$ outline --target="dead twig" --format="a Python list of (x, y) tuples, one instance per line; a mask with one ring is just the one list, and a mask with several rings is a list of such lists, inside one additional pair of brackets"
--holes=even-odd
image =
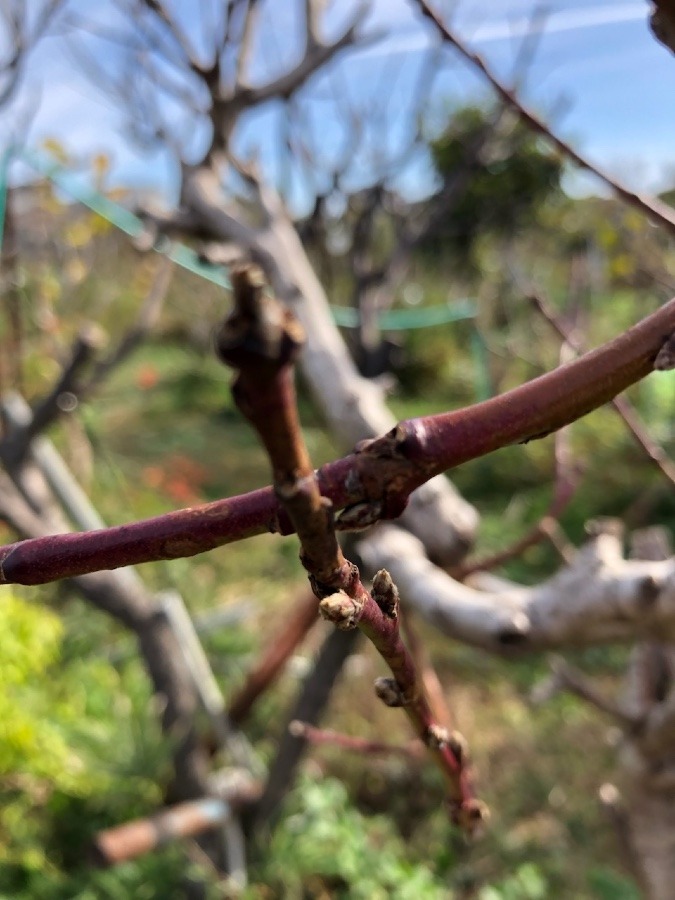
[(519, 557), (527, 550), (544, 540), (548, 539), (566, 562), (570, 563), (572, 554), (566, 543), (561, 540), (561, 529), (558, 520), (573, 497), (579, 484), (581, 473), (580, 468), (572, 466), (569, 460), (565, 429), (561, 429), (555, 436), (555, 454), (556, 476), (553, 496), (544, 514), (532, 527), (529, 531), (511, 545), (493, 554), (465, 562), (451, 570), (452, 576), (461, 582), (476, 571), (488, 571)]
[(289, 725), (289, 730), (293, 736), (303, 738), (312, 745), (319, 746), (332, 746), (365, 755), (401, 755), (406, 757), (419, 758), (424, 746), (418, 741), (413, 741), (406, 745), (396, 745), (345, 734), (328, 729), (321, 729), (299, 720), (293, 720)]
[[(611, 401), (611, 405), (624, 422), (631, 435), (650, 460), (657, 466), (670, 482), (675, 483), (675, 464), (667, 455), (663, 448), (653, 439), (635, 407), (625, 396), (616, 396)], [(578, 354), (584, 353), (585, 348), (574, 332), (568, 327), (539, 293), (533, 293), (529, 298), (533, 306), (564, 341)], [(668, 363), (670, 341), (667, 341), (658, 353), (654, 366), (656, 369), (662, 366), (664, 370), (672, 367)], [(672, 360), (675, 364), (675, 353)]]
[(604, 695), (590, 679), (580, 670), (570, 664), (560, 656), (551, 656), (549, 661), (552, 672), (549, 681), (539, 686), (535, 690), (533, 699), (537, 702), (541, 702), (562, 691), (572, 694), (605, 714), (623, 729), (633, 731), (639, 728), (643, 722), (643, 717), (635, 714), (616, 701)]

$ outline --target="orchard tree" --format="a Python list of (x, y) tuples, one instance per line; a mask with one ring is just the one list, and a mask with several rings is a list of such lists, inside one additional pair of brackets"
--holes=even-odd
[[(217, 353), (237, 371), (235, 401), (257, 430), (270, 458), (274, 487), (117, 527), (71, 533), (30, 453), (36, 430), (57, 418), (65, 383), (73, 395), (88, 388), (79, 378), (89, 350), (82, 338), (54, 389), (3, 436), (0, 452), (4, 466), (0, 514), (23, 540), (0, 549), (0, 582), (36, 585), (70, 577), (86, 597), (135, 631), (155, 689), (168, 699), (163, 714), (166, 730), (181, 735), (172, 801), (208, 794), (207, 760), (195, 734), (194, 706), (173, 632), (154, 601), (122, 567), (155, 560), (190, 556), (267, 531), (298, 535), (316, 602), (309, 608), (337, 626), (324, 645), (289, 718), (315, 725), (358, 630), (372, 642), (391, 671), (374, 686), (386, 706), (401, 707), (443, 774), (452, 821), (471, 833), (485, 820), (485, 809), (476, 796), (465, 745), (433, 697), (433, 681), (401, 639), (399, 602), (453, 638), (498, 654), (624, 641), (638, 644), (630, 672), (639, 701), (610, 701), (573, 669), (558, 663), (554, 678), (609, 714), (624, 731), (630, 796), (625, 829), (638, 874), (653, 898), (668, 898), (675, 875), (672, 757), (674, 675), (671, 661), (675, 614), (675, 560), (656, 540), (636, 548), (636, 559), (625, 560), (620, 532), (614, 523), (596, 523), (589, 542), (551, 579), (529, 588), (484, 574), (464, 583), (468, 570), (490, 566), (465, 560), (475, 536), (477, 513), (444, 478), (447, 470), (505, 446), (544, 438), (611, 400), (642, 377), (675, 367), (675, 300), (670, 300), (608, 343), (506, 393), (471, 407), (396, 423), (377, 385), (359, 375), (330, 317), (326, 295), (303, 246), (294, 218), (261, 159), (241, 153), (240, 131), (265, 105), (302, 97), (306, 86), (338, 56), (369, 41), (366, 5), (330, 39), (325, 39), (322, 3), (306, 0), (298, 17), (302, 35), (300, 56), (272, 76), (259, 65), (258, 32), (273, 5), (235, 0), (217, 8), (209, 21), (183, 23), (180, 4), (135, 0), (116, 7), (123, 26), (106, 36), (104, 25), (68, 19), (83, 35), (78, 49), (90, 71), (128, 109), (132, 133), (147, 144), (158, 141), (173, 150), (180, 175), (180, 202), (168, 215), (142, 211), (151, 239), (180, 233), (205, 242), (204, 253), (232, 260), (234, 311), (218, 330)], [(440, 43), (470, 59), (522, 123), (565, 157), (596, 172), (626, 201), (675, 232), (674, 211), (613, 183), (556, 136), (462, 44), (424, 0), (414, 4)], [(293, 365), (296, 358), (338, 442), (356, 449), (315, 472), (300, 433), (293, 387)], [(291, 781), (309, 731), (286, 732), (249, 817), (254, 829), (272, 820)], [(111, 67), (101, 69), (88, 45), (92, 32), (117, 44)], [(543, 156), (536, 186), (555, 185), (560, 164)], [(568, 492), (569, 471), (559, 441), (557, 505)], [(529, 166), (511, 168), (515, 184), (531, 187)], [(403, 232), (401, 247), (409, 253), (432, 219), (420, 232)], [(478, 128), (480, 149), (500, 133)], [(336, 532), (358, 532), (342, 551)], [(540, 149), (517, 131), (526, 156)], [(514, 211), (507, 200), (500, 207), (505, 221)], [(360, 561), (362, 574), (345, 552)]]
[(539, 205), (552, 194), (559, 190), (563, 167), (561, 155), (552, 150), (519, 119), (509, 115), (495, 128), (495, 115), (480, 107), (466, 107), (456, 113), (442, 133), (431, 141), (430, 147), (435, 168), (443, 184), (452, 179), (466, 156), (466, 147), (478, 144), (487, 132), (492, 138), (475, 161), (473, 173), (464, 191), (425, 243), (426, 249), (434, 249), (438, 256), (451, 252), (458, 265), (470, 265), (474, 257), (476, 239), (483, 234), (507, 234), (533, 223)]

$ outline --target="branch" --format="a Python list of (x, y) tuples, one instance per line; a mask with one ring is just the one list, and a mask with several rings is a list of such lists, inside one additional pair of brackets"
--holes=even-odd
[(491, 570), (521, 556), (529, 548), (536, 545), (545, 538), (549, 538), (556, 548), (562, 552), (559, 540), (558, 520), (574, 495), (579, 483), (581, 474), (580, 468), (572, 468), (569, 462), (565, 438), (565, 432), (563, 428), (555, 434), (556, 479), (553, 496), (544, 514), (528, 532), (509, 546), (493, 554), (464, 562), (451, 570), (452, 576), (461, 582), (475, 572)]
[(71, 358), (65, 366), (59, 379), (50, 392), (36, 406), (27, 424), (14, 430), (0, 448), (0, 455), (8, 466), (18, 465), (26, 453), (33, 438), (45, 431), (68, 408), (71, 398), (80, 395), (79, 385), (82, 372), (90, 362), (96, 351), (100, 349), (104, 341), (103, 333), (98, 326), (92, 325), (81, 330), (74, 343), (71, 353)]
[(209, 115), (213, 131), (212, 143), (204, 158), (210, 159), (219, 153), (230, 149), (230, 139), (242, 113), (274, 99), (286, 100), (302, 87), (314, 73), (323, 67), (343, 49), (354, 43), (358, 30), (368, 11), (367, 2), (358, 7), (350, 23), (335, 41), (327, 43), (318, 38), (314, 12), (310, 12), (306, 20), (305, 46), (302, 58), (295, 66), (277, 78), (256, 87), (246, 83), (244, 70), (246, 66), (247, 53), (252, 37), (251, 30), (254, 24), (255, 3), (251, 3), (247, 11), (244, 31), (241, 38), (240, 56), (237, 62), (234, 85), (226, 90), (219, 90), (217, 85), (206, 85), (214, 99)]
[(675, 6), (673, 6), (672, 0), (653, 0), (652, 9), (649, 21), (650, 27), (655, 37), (675, 54)]
[(254, 801), (259, 794), (259, 786), (243, 773), (232, 769), (232, 776), (219, 797), (207, 797), (174, 805), (150, 817), (135, 820), (100, 831), (95, 838), (93, 848), (93, 858), (98, 865), (107, 866), (116, 865), (149, 853), (171, 842), (185, 837), (196, 836), (204, 832), (221, 826), (233, 817), (236, 810)]
[[(63, 0), (47, 0), (34, 17), (29, 15), (23, 0), (13, 4), (8, 0), (1, 5), (0, 20), (8, 32), (2, 42), (5, 54), (0, 60), (0, 106), (4, 106), (12, 97), (18, 85), (25, 61), (30, 50), (45, 32), (58, 11), (59, 7), (63, 5)], [(29, 18), (33, 18), (32, 32), (29, 26)]]
[(419, 541), (392, 525), (379, 525), (357, 549), (367, 565), (385, 565), (398, 584), (404, 604), (441, 631), (454, 639), (495, 652), (527, 651), (621, 641), (632, 641), (641, 636), (667, 640), (675, 636), (675, 558), (658, 562), (623, 559), (620, 535), (601, 529), (576, 555), (572, 563), (541, 584), (529, 587), (496, 580), (490, 575), (472, 577), (473, 587), (459, 583), (424, 558)]
[(629, 709), (620, 703), (605, 696), (587, 676), (582, 671), (566, 662), (562, 657), (551, 657), (550, 664), (553, 673), (545, 685), (535, 686), (536, 701), (540, 702), (561, 691), (565, 691), (574, 695), (608, 716), (622, 728), (629, 731), (638, 729), (643, 722), (643, 717), (635, 714)]
[[(653, 370), (656, 358), (675, 330), (675, 298), (652, 315), (602, 347), (506, 393), (461, 410), (401, 422), (385, 436), (358, 446), (355, 453), (322, 467), (318, 474), (321, 493), (331, 500), (335, 509), (349, 508), (336, 520), (337, 529), (352, 530), (401, 513), (410, 492), (437, 474), (505, 446), (540, 438), (597, 408)], [(82, 534), (57, 535), (8, 545), (0, 550), (0, 583), (41, 584), (82, 573), (144, 562), (190, 556), (267, 531), (289, 534), (294, 530), (268, 487), (246, 494), (99, 531)]]
[(463, 744), (438, 725), (425, 696), (412, 659), (399, 634), (398, 591), (384, 569), (376, 575), (371, 593), (364, 588), (357, 567), (345, 558), (337, 542), (330, 501), (322, 497), (300, 429), (293, 380), (293, 364), (304, 339), (298, 320), (277, 301), (265, 295), (262, 274), (256, 267), (246, 266), (233, 270), (234, 311), (217, 334), (216, 346), (219, 357), (238, 372), (232, 390), (237, 406), (258, 432), (271, 460), (276, 494), (294, 525), (300, 539), (302, 564), (306, 569), (322, 615), (340, 630), (353, 631), (358, 628), (368, 637), (391, 670), (393, 677), (376, 679), (376, 692), (387, 706), (403, 707), (418, 737), (426, 744), (444, 776), (449, 790), (449, 803), (453, 821), (471, 834), (485, 817), (484, 807), (474, 798), (468, 776)]
[(272, 641), (263, 651), (258, 662), (248, 674), (244, 683), (230, 702), (228, 712), (229, 720), (239, 726), (248, 716), (252, 707), (263, 692), (279, 677), (291, 655), (318, 619), (317, 606), (314, 596), (308, 592), (275, 631)]
[[(650, 435), (638, 412), (626, 397), (618, 396), (612, 399), (611, 403), (640, 447), (670, 481), (675, 484), (675, 463), (669, 459), (664, 450)], [(575, 351), (580, 354), (584, 352), (584, 346), (575, 336), (572, 329), (568, 328), (561, 319), (539, 294), (533, 294), (530, 299), (533, 305), (564, 341)], [(670, 341), (667, 341), (661, 349), (655, 360), (654, 368), (658, 370), (662, 365), (664, 370), (675, 367), (675, 354), (668, 362)]]
[[(187, 174), (183, 187), (183, 200), (202, 221), (223, 239), (240, 243), (265, 270), (276, 295), (291, 307), (300, 320), (308, 337), (301, 359), (303, 372), (337, 440), (343, 445), (383, 433), (395, 425), (395, 419), (384, 403), (381, 387), (360, 376), (332, 318), (327, 296), (313, 269), (293, 224), (270, 185), (258, 191), (258, 199), (265, 212), (266, 227), (255, 229), (238, 223), (222, 209), (223, 195), (219, 194), (215, 173), (201, 166), (196, 172)], [(445, 477), (434, 478), (413, 494), (401, 524), (421, 538), (432, 557), (448, 564), (456, 562), (471, 544), (477, 524), (477, 512), (458, 493)]]
[(203, 74), (203, 68), (200, 64), (197, 54), (187, 34), (167, 8), (165, 3), (160, 0), (141, 0), (141, 4), (163, 24), (180, 51), (188, 68), (198, 75)]
[(304, 84), (318, 69), (322, 67), (341, 50), (353, 43), (360, 25), (368, 12), (368, 4), (363, 4), (358, 7), (352, 20), (339, 37), (333, 43), (326, 43), (320, 40), (316, 32), (316, 21), (313, 15), (307, 16), (305, 50), (301, 60), (294, 68), (277, 79), (255, 88), (251, 87), (242, 88), (237, 92), (244, 107), (249, 108), (275, 98), (288, 98)]
[(414, 0), (422, 15), (433, 23), (442, 41), (455, 48), (460, 54), (492, 87), (504, 103), (515, 111), (522, 121), (565, 156), (581, 168), (590, 172), (603, 182), (624, 202), (655, 221), (670, 233), (675, 235), (675, 209), (655, 198), (633, 192), (610, 175), (581, 155), (570, 145), (552, 132), (549, 126), (531, 110), (522, 103), (515, 92), (506, 87), (490, 69), (484, 59), (460, 39), (456, 33), (448, 28), (426, 0)]
[(238, 51), (236, 62), (234, 79), (236, 88), (242, 88), (244, 80), (245, 73), (249, 65), (258, 10), (258, 5), (257, 0), (249, 0), (243, 13), (244, 19), (241, 28)]
[(90, 377), (80, 388), (80, 393), (89, 394), (117, 367), (134, 352), (137, 347), (146, 339), (158, 322), (173, 277), (174, 265), (169, 257), (161, 256), (154, 272), (152, 282), (142, 303), (135, 322), (122, 336), (117, 345), (106, 357), (95, 363)]
[[(288, 722), (299, 720), (315, 726), (326, 708), (332, 690), (346, 660), (353, 651), (361, 634), (357, 631), (345, 632), (333, 629), (324, 641), (293, 705)], [(292, 734), (287, 724), (280, 738), (276, 755), (269, 768), (268, 780), (261, 798), (253, 812), (253, 827), (274, 821), (284, 797), (290, 789), (307, 742), (303, 737)]]

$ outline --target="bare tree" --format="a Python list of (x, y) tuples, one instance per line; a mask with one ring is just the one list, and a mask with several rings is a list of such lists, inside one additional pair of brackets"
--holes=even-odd
[[(149, 598), (125, 595), (111, 573), (91, 573), (145, 561), (188, 556), (268, 530), (300, 534), (304, 562), (324, 616), (348, 632), (360, 627), (391, 667), (392, 677), (377, 687), (386, 704), (402, 706), (447, 776), (454, 818), (470, 830), (481, 814), (466, 777), (464, 745), (439, 725), (439, 717), (424, 694), (418, 663), (399, 634), (398, 596), (389, 576), (380, 574), (369, 592), (336, 543), (335, 531), (355, 531), (394, 517), (403, 525), (379, 524), (356, 548), (367, 572), (386, 565), (406, 604), (451, 637), (499, 654), (613, 641), (670, 640), (675, 623), (673, 558), (624, 560), (617, 530), (599, 525), (588, 545), (568, 559), (555, 577), (530, 589), (476, 572), (463, 585), (437, 565), (458, 563), (470, 545), (478, 517), (442, 477), (445, 470), (510, 444), (543, 438), (605, 403), (649, 373), (675, 367), (675, 299), (604, 346), (500, 396), (465, 409), (395, 424), (377, 385), (359, 376), (330, 317), (326, 295), (311, 265), (290, 211), (260, 162), (241, 154), (237, 132), (255, 110), (293, 97), (337, 56), (369, 39), (364, 5), (331, 41), (323, 37), (319, 2), (306, 0), (301, 11), (301, 55), (278, 74), (256, 68), (261, 2), (233, 0), (204, 17), (204, 35), (183, 27), (177, 8), (154, 0), (134, 0), (118, 7), (130, 26), (121, 36), (94, 21), (70, 23), (120, 47), (114, 71), (100, 71), (85, 42), (77, 44), (86, 64), (134, 113), (130, 125), (138, 140), (165, 142), (174, 149), (180, 169), (180, 203), (169, 215), (144, 213), (151, 234), (188, 234), (224, 246), (230, 254), (252, 257), (264, 270), (279, 300), (296, 314), (309, 339), (299, 360), (328, 421), (345, 444), (360, 442), (353, 453), (325, 466), (315, 475), (297, 430), (288, 363), (298, 324), (280, 307), (267, 307), (260, 278), (233, 274), (238, 303), (235, 318), (221, 333), (220, 353), (241, 370), (238, 399), (260, 432), (272, 462), (276, 490), (267, 489), (127, 525), (81, 533), (51, 534), (68, 529), (35, 475), (26, 449), (37, 431), (53, 418), (55, 393), (78, 372), (83, 353), (77, 347), (60, 383), (33, 410), (39, 424), (9, 435), (0, 449), (7, 472), (0, 513), (24, 540), (0, 549), (0, 582), (34, 584), (72, 577), (89, 597), (137, 631), (156, 688), (173, 695), (168, 728), (195, 699), (184, 697), (170, 636), (156, 629), (156, 609)], [(410, 258), (420, 234), (432, 228), (444, 206), (432, 207), (423, 223), (400, 220), (392, 255), (379, 273), (367, 246), (386, 187), (381, 182), (361, 194), (353, 259), (365, 290), (389, 290)], [(598, 698), (597, 692), (558, 667), (558, 680), (614, 716), (637, 742), (643, 759), (662, 758), (672, 737), (670, 706), (660, 695), (640, 713)], [(326, 682), (308, 684), (299, 701), (302, 717), (314, 725), (345, 654), (354, 644), (330, 637), (316, 662)], [(291, 777), (298, 753), (282, 745), (258, 808), (259, 820), (272, 814)], [(188, 727), (189, 768), (178, 775), (190, 796), (206, 790), (200, 754)], [(672, 229), (673, 212), (627, 191), (621, 196)], [(466, 50), (427, 5), (418, 3), (447, 44)], [(502, 87), (502, 97), (534, 129), (551, 133)], [(669, 871), (661, 859), (648, 864), (656, 898)], [(491, 139), (489, 130), (470, 153), (469, 164)], [(584, 163), (571, 148), (558, 142), (568, 155)], [(259, 356), (251, 362), (251, 334)]]

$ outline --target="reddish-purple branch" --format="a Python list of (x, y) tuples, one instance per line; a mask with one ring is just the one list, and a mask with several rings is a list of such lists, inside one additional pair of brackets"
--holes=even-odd
[[(436, 474), (505, 446), (542, 437), (597, 408), (652, 371), (656, 358), (675, 332), (675, 298), (612, 341), (598, 349), (506, 393), (470, 407), (442, 414), (404, 421), (388, 434), (359, 448), (357, 452), (320, 468), (318, 475), (321, 493), (332, 501), (335, 510), (366, 503), (371, 521), (399, 514), (410, 492)], [(158, 560), (190, 556), (267, 531), (289, 534), (293, 529), (269, 487), (243, 495), (104, 530), (78, 534), (54, 535), (11, 544), (0, 549), (0, 583), (39, 584), (93, 571)], [(352, 516), (337, 520), (337, 528), (349, 527)]]
[(239, 266), (232, 271), (234, 310), (217, 334), (216, 349), (220, 358), (237, 372), (232, 392), (238, 407), (255, 428), (267, 450), (272, 466), (275, 492), (293, 524), (300, 540), (301, 557), (322, 615), (341, 630), (360, 629), (374, 645), (394, 676), (376, 680), (376, 692), (387, 706), (403, 707), (418, 737), (423, 741), (440, 767), (447, 783), (449, 808), (454, 821), (471, 834), (484, 819), (486, 810), (473, 794), (462, 740), (446, 731), (435, 720), (411, 656), (400, 637), (399, 594), (386, 570), (377, 572), (370, 592), (362, 584), (358, 568), (344, 556), (336, 537), (331, 501), (321, 494), (300, 427), (293, 378), (293, 365), (304, 338), (298, 322), (280, 303), (265, 293), (261, 272), (254, 266)]
[[(663, 448), (653, 439), (637, 411), (626, 397), (616, 396), (611, 402), (613, 407), (624, 422), (637, 443), (645, 453), (671, 482), (675, 483), (675, 463), (669, 459)], [(535, 308), (565, 342), (576, 352), (580, 354), (584, 352), (584, 347), (562, 320), (539, 294), (533, 294), (530, 299)], [(659, 355), (664, 355), (667, 348), (665, 344)]]

